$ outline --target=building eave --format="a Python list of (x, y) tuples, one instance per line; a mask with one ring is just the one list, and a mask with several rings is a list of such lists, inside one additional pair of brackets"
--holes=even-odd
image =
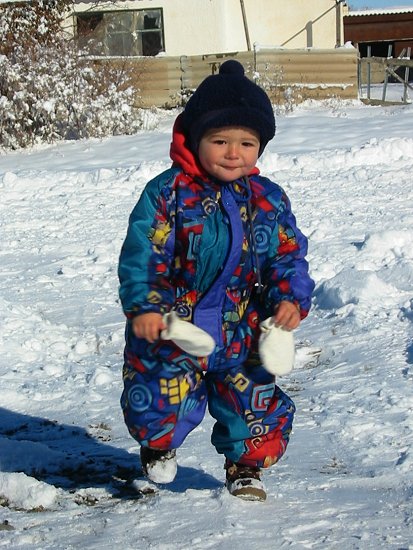
[(350, 10), (346, 16), (347, 17), (363, 17), (367, 16), (388, 15), (406, 14), (413, 13), (413, 8), (392, 8), (394, 9), (370, 10)]

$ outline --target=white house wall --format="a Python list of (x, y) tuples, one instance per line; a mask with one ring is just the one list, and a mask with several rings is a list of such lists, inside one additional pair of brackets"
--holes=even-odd
[[(165, 55), (172, 56), (223, 53), (248, 50), (240, 0), (127, 0), (115, 2), (76, 3), (76, 11), (91, 11), (163, 8)], [(337, 11), (336, 0), (244, 0), (250, 44), (291, 48), (332, 48), (336, 46), (337, 32)]]
[(301, 48), (305, 47), (324, 48), (334, 48), (336, 44), (336, 2), (331, 0), (244, 0), (246, 11), (251, 41), (270, 46), (279, 46), (289, 48)]

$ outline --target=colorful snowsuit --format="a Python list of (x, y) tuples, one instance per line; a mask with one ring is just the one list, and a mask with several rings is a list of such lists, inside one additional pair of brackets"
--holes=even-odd
[[(216, 420), (211, 439), (217, 450), (231, 460), (266, 467), (277, 461), (286, 450), (295, 409), (292, 400), (276, 386), (274, 377), (261, 366), (258, 353), (259, 322), (273, 314), (275, 306), (283, 299), (297, 303), (303, 318), (307, 315), (314, 283), (309, 277), (306, 259), (307, 240), (298, 229), (287, 197), (281, 188), (259, 174), (257, 169), (249, 176), (250, 188), (242, 181), (228, 183), (216, 181), (205, 173), (185, 144), (178, 117), (175, 127), (171, 151), (173, 166), (148, 183), (132, 213), (119, 264), (120, 293), (123, 309), (127, 317), (124, 375), (124, 389), (121, 400), (126, 424), (132, 436), (142, 444), (157, 449), (178, 448), (190, 431), (202, 421), (208, 403), (210, 413)], [(153, 344), (134, 336), (129, 321), (136, 315), (148, 312), (166, 313), (172, 309), (183, 319), (207, 331), (216, 341), (216, 349), (207, 359), (186, 354), (172, 342), (161, 340)], [(264, 285), (263, 293), (259, 294), (256, 285), (258, 268)]]

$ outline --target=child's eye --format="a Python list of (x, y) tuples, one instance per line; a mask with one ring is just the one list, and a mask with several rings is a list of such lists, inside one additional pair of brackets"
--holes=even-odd
[(245, 147), (254, 147), (255, 144), (251, 142), (244, 142), (241, 144)]
[(226, 143), (225, 140), (217, 139), (213, 141), (213, 143), (218, 145), (222, 145)]

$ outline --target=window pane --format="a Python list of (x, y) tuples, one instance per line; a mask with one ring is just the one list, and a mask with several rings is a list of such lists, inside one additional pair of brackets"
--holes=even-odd
[(88, 34), (91, 32), (96, 30), (98, 26), (102, 24), (103, 18), (103, 14), (98, 14), (94, 13), (92, 14), (84, 14), (77, 16), (77, 29), (78, 35)]
[(108, 33), (117, 32), (129, 32), (133, 31), (132, 26), (132, 12), (120, 12), (116, 13), (112, 12), (104, 15), (104, 19), (106, 24), (107, 30)]
[(108, 34), (106, 41), (107, 54), (113, 56), (125, 56), (132, 55), (133, 39), (132, 35), (129, 33), (115, 33), (111, 34)]
[(137, 30), (154, 29), (161, 29), (161, 20), (162, 22), (161, 14), (161, 10), (142, 10), (138, 13), (137, 22)]
[(89, 52), (98, 55), (107, 55), (120, 56), (135, 55), (154, 56), (164, 50), (162, 12), (161, 8), (152, 10), (139, 10), (85, 13), (77, 15), (77, 31), (80, 45), (87, 46)]
[(152, 11), (150, 12), (145, 13), (144, 18), (144, 29), (160, 29), (161, 25), (161, 18), (159, 12)]
[(161, 35), (159, 31), (154, 32), (148, 32), (142, 33), (142, 55), (147, 56), (154, 56), (158, 54), (163, 49), (162, 44)]
[(86, 52), (92, 55), (104, 55), (103, 43), (105, 36), (105, 25), (103, 21), (103, 14), (95, 13), (92, 14), (83, 14), (77, 16), (77, 34), (79, 46), (81, 49), (85, 49)]

